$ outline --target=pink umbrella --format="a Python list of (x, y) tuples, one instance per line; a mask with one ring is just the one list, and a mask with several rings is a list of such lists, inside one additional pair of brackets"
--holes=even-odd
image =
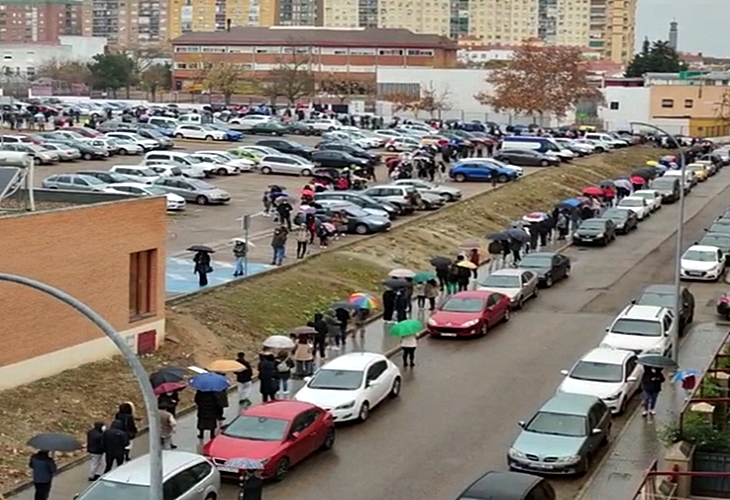
[(327, 231), (332, 233), (336, 231), (336, 228), (333, 224), (326, 222), (322, 224), (324, 225), (323, 226)]
[(581, 193), (587, 196), (601, 196), (603, 195), (603, 191), (601, 188), (592, 186), (585, 188)]
[(646, 180), (643, 178), (639, 176), (632, 176), (630, 179), (630, 181), (634, 184), (640, 184), (642, 185), (646, 183)]

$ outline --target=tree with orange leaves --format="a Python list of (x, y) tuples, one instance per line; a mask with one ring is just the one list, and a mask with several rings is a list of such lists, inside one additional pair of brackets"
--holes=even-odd
[(480, 92), (473, 97), (482, 104), (490, 106), (498, 112), (506, 110), (542, 119), (547, 114), (562, 118), (581, 101), (586, 100), (604, 101), (599, 89), (589, 84), (587, 67), (578, 48), (572, 47), (539, 46), (531, 42), (527, 42), (514, 51), (513, 57), (505, 67), (492, 71), (486, 80), (494, 87), (492, 92)]

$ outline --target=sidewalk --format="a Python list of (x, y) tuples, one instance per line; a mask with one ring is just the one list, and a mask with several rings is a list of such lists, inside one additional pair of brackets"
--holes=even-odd
[[(576, 500), (604, 500), (612, 498), (618, 500), (632, 500), (632, 496), (640, 486), (646, 471), (655, 459), (659, 459), (659, 470), (663, 468), (663, 453), (664, 447), (657, 434), (664, 426), (676, 421), (684, 401), (685, 395), (679, 384), (668, 381), (660, 393), (656, 408), (657, 414), (652, 420), (641, 416), (641, 411), (637, 409), (629, 419), (622, 431), (616, 436), (607, 454), (578, 496)], [(680, 347), (680, 370), (705, 368), (727, 337), (727, 329), (722, 327), (710, 324), (703, 324), (693, 329), (691, 337), (687, 337)]]
[[(398, 351), (398, 339), (389, 335), (387, 331), (388, 326), (378, 317), (366, 326), (365, 338), (361, 340), (349, 335), (346, 348), (339, 350), (329, 349), (327, 355), (330, 360), (342, 354), (361, 351), (381, 352), (391, 356)], [(81, 464), (63, 471), (54, 478), (50, 500), (67, 500), (72, 498), (88, 485), (88, 460)], [(177, 429), (174, 441), (179, 450), (200, 453), (202, 444), (197, 438), (196, 419), (195, 412), (179, 416)], [(149, 445), (149, 434), (143, 433), (135, 440), (132, 455), (134, 457), (147, 453)], [(239, 411), (237, 394), (234, 390), (229, 396), (229, 405), (225, 415), (227, 422), (235, 417)], [(478, 272), (478, 279), (482, 279), (488, 275), (490, 271), (504, 267), (505, 263), (499, 258), (495, 263), (482, 265)], [(33, 500), (33, 488), (28, 488), (11, 497), (18, 500)], [(418, 310), (414, 303), (413, 317), (425, 323), (428, 317), (428, 310)], [(254, 382), (251, 399), (255, 405), (260, 402), (260, 394), (258, 390), (258, 382)], [(290, 389), (292, 394), (302, 387), (303, 381), (293, 379)], [(560, 240), (560, 248), (564, 247), (568, 242)], [(554, 247), (548, 246), (544, 250), (549, 251)], [(254, 363), (254, 356), (249, 357)], [(477, 286), (473, 280), (472, 287)]]

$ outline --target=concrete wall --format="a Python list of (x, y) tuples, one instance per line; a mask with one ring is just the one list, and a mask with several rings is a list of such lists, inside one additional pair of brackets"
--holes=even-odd
[(650, 93), (650, 88), (646, 87), (607, 87), (602, 90), (605, 100), (605, 106), (598, 107), (598, 116), (604, 123), (607, 130), (630, 130), (630, 122), (634, 121), (650, 122), (650, 109), (649, 105)]

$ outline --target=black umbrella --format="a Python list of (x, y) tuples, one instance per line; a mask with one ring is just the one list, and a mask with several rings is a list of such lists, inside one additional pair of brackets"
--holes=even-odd
[(28, 441), (27, 445), (36, 449), (47, 451), (70, 452), (78, 450), (82, 448), (82, 444), (78, 440), (71, 436), (65, 434), (55, 433), (43, 433), (35, 436)]
[(620, 180), (621, 179), (625, 180), (629, 180), (631, 176), (627, 174), (623, 175), (620, 175), (616, 177), (616, 180)]
[(157, 387), (163, 384), (181, 382), (184, 378), (186, 372), (185, 368), (171, 366), (162, 368), (150, 375), (150, 382), (153, 387)]
[(430, 260), (430, 264), (434, 266), (435, 267), (445, 267), (451, 265), (453, 261), (451, 258), (442, 256), (436, 256)]
[(510, 239), (510, 235), (506, 232), (498, 232), (496, 233), (491, 233), (486, 235), (486, 238), (493, 241), (507, 241)]
[(655, 171), (642, 168), (638, 169), (631, 173), (631, 176), (637, 176), (645, 179), (646, 180), (651, 180), (654, 176), (655, 178)]
[(507, 232), (508, 236), (513, 239), (523, 243), (529, 241), (530, 237), (528, 233), (521, 229), (517, 228), (510, 228)]
[(317, 333), (316, 329), (312, 327), (306, 326), (301, 326), (293, 329), (292, 329), (290, 333), (296, 335), (313, 335)]
[(394, 278), (390, 278), (385, 280), (381, 283), (388, 288), (403, 288), (408, 286), (408, 282), (407, 281), (403, 279)]
[(648, 367), (651, 367), (663, 369), (672, 369), (678, 366), (676, 362), (669, 358), (665, 356), (658, 354), (645, 354), (638, 356), (638, 363)]
[(615, 187), (615, 182), (612, 180), (604, 180), (599, 182), (599, 186), (602, 187)]
[(215, 250), (205, 245), (193, 245), (187, 248), (188, 251), (199, 252), (211, 253), (215, 253)]
[(349, 302), (345, 301), (337, 301), (339, 302), (335, 302), (329, 307), (336, 310), (336, 309), (353, 310), (357, 309), (357, 306)]

